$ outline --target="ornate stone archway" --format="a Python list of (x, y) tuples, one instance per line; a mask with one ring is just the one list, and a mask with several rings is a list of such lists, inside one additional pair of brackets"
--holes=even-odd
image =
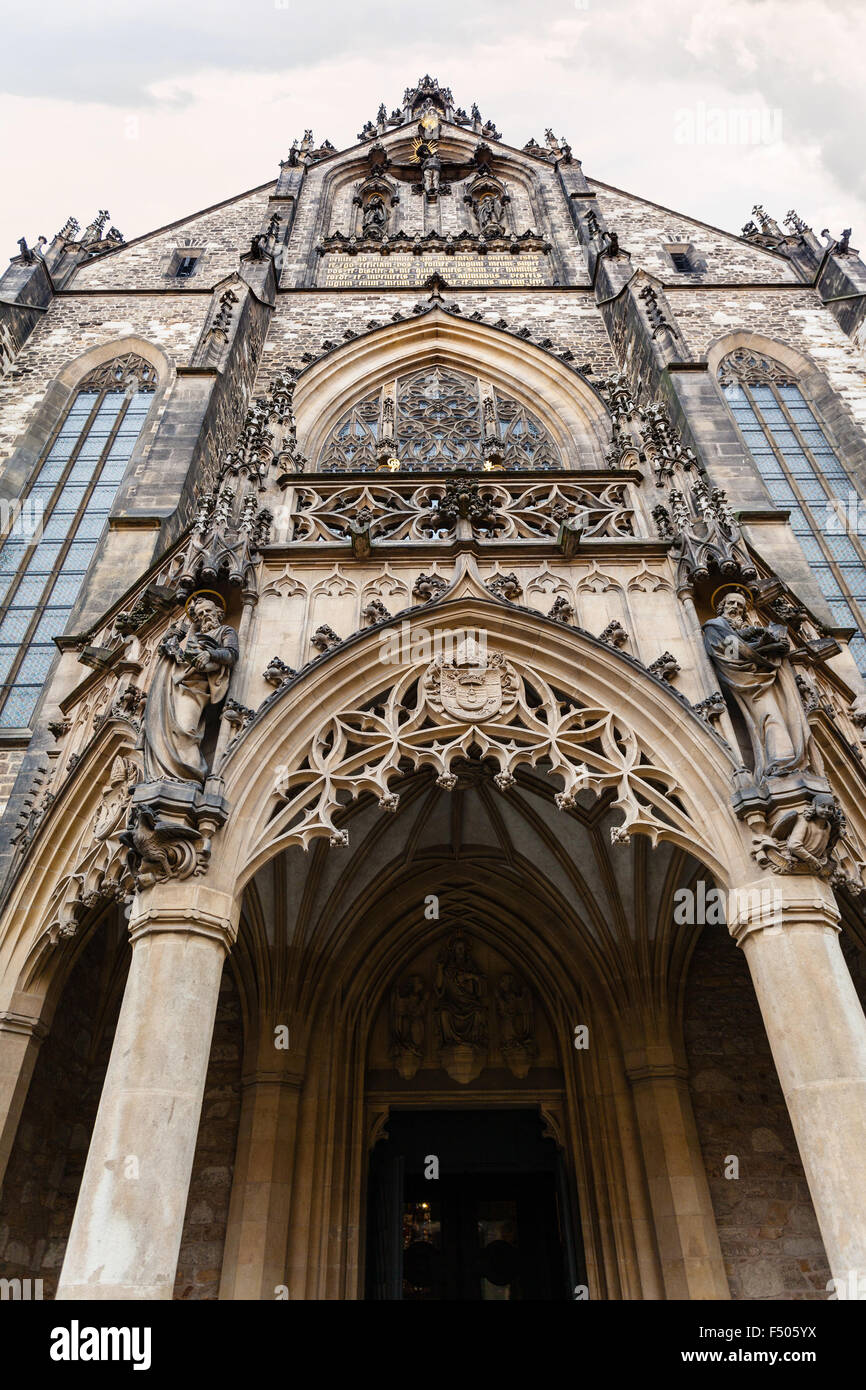
[[(769, 880), (757, 878), (746, 830), (730, 810), (729, 791), (736, 761), (729, 746), (663, 681), (607, 644), (500, 597), (465, 556), (453, 581), (430, 602), (355, 635), (282, 684), (254, 715), (223, 726), (211, 777), (228, 812), (213, 855), (187, 877), (166, 876), (138, 893), (130, 922), (133, 963), (67, 1256), (60, 1297), (74, 1297), (93, 1286), (92, 1262), (107, 1240), (112, 1254), (100, 1260), (97, 1287), (104, 1296), (168, 1296), (162, 1274), (179, 1238), (219, 978), (226, 950), (235, 944), (244, 888), (282, 851), (327, 838), (342, 842), (352, 801), (372, 792), (370, 810), (383, 819), (398, 806), (396, 782), (412, 769), (430, 768), (446, 796), (465, 759), (487, 763), (504, 804), (526, 774), (543, 778), (564, 824), (585, 805), (607, 799), (616, 816), (607, 838), (624, 843), (633, 831), (696, 853), (733, 897), (730, 926), (745, 939), (765, 1018), (774, 1019), (780, 965), (790, 994), (802, 972), (826, 971), (837, 994), (842, 990), (834, 954), (835, 911), (826, 884), (803, 878), (781, 881), (782, 910), (807, 930), (799, 936), (805, 960), (779, 959), (766, 928), (778, 923), (762, 895)], [(34, 855), (24, 864), (7, 912), (21, 927), (5, 937), (22, 968), (46, 926), (46, 911), (64, 876), (74, 872), (82, 819), (100, 813), (100, 789), (94, 788), (70, 817), (68, 837), (54, 836), (49, 862)], [(122, 1114), (132, 1152), (140, 1126), (158, 1125), (166, 1135), (159, 1162), (137, 1190), (118, 1186), (107, 1158), (118, 1142), (117, 1115)], [(815, 1114), (824, 1126), (827, 1091), (796, 1092), (803, 1047), (776, 1054), (803, 1148), (811, 1144)], [(803, 1153), (828, 1247), (837, 1261), (850, 1238), (838, 1229), (837, 1179)], [(631, 1066), (651, 1087), (642, 1093), (642, 1127), (667, 1136), (655, 1074), (639, 1058), (658, 1046), (638, 1008), (631, 1023), (639, 1028)], [(142, 1232), (133, 1272), (110, 1233), (118, 1220)], [(423, 647), (439, 630), (462, 638), (439, 657)], [(155, 1068), (166, 1084), (148, 1107), (140, 1103)], [(154, 1222), (151, 1214), (156, 1191), (174, 1194)], [(251, 609), (244, 639), (252, 645), (261, 639)], [(389, 640), (406, 632), (409, 653), (386, 648)], [(103, 737), (104, 773), (117, 764)], [(39, 896), (36, 922), (27, 912), (33, 887)], [(68, 799), (45, 819), (70, 814)], [(822, 1185), (833, 1189), (832, 1201), (822, 1208)], [(305, 1082), (304, 1105), (319, 1104)], [(848, 1017), (839, 1020), (840, 1038), (850, 1029)]]

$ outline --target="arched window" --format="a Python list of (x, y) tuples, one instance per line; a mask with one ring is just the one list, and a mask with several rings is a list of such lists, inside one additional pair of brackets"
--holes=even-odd
[(860, 670), (866, 673), (866, 545), (855, 527), (848, 527), (852, 499), (858, 498), (852, 480), (835, 451), (822, 424), (801, 393), (794, 374), (770, 358), (742, 347), (725, 357), (719, 367), (719, 381), (742, 434), (775, 503), (790, 513), (790, 521), (838, 625), (859, 629), (849, 645)]
[(84, 379), (13, 514), (12, 524), (0, 551), (0, 727), (28, 727), (56, 651), (53, 639), (63, 633), (104, 528), (119, 485), (149, 409), (157, 383), (154, 367), (133, 353), (99, 366)]
[(318, 467), (325, 472), (352, 470), (367, 472), (382, 466), (382, 452), (386, 439), (392, 442), (386, 451), (403, 471), (449, 471), (462, 468), (474, 470), (489, 466), (492, 456), (499, 468), (554, 470), (562, 467), (558, 450), (543, 424), (516, 400), (481, 379), (449, 368), (435, 367), (414, 372), (387, 383), (361, 400), (345, 413), (322, 448)]

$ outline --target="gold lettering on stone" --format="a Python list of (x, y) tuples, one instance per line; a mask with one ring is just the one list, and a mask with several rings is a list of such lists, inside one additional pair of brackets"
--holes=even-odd
[(324, 256), (318, 282), (323, 288), (344, 288), (387, 287), (410, 288), (422, 285), (429, 275), (437, 273), (452, 287), (492, 286), (497, 287), (525, 287), (549, 285), (552, 281), (548, 258), (541, 253), (527, 252), (516, 255), (506, 252), (491, 252), (483, 256), (470, 252), (426, 252), (419, 255), (403, 252), (383, 256), (377, 253), (350, 255), (332, 252)]

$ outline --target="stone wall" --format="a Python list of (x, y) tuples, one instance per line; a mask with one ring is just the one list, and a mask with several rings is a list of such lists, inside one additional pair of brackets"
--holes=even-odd
[[(252, 237), (261, 227), (273, 185), (267, 185), (190, 216), (145, 236), (80, 268), (72, 279), (74, 289), (155, 289), (169, 286), (193, 289), (211, 288), (237, 269), (239, 254), (248, 251)], [(190, 280), (179, 282), (167, 274), (175, 250), (182, 245), (189, 245), (203, 252)]]
[[(604, 216), (610, 230), (617, 233), (622, 248), (631, 255), (631, 269), (643, 269), (667, 282), (732, 282), (753, 281), (760, 284), (798, 280), (796, 272), (786, 259), (751, 245), (737, 237), (591, 179), (590, 188), (596, 192), (599, 210)], [(667, 243), (690, 243), (702, 268), (694, 274), (677, 272), (663, 246)]]
[[(826, 1299), (830, 1272), (806, 1182), (745, 958), (722, 926), (706, 926), (695, 951), (689, 976), (685, 1012), (685, 1035), (693, 1104), (726, 1269), (733, 1299)], [(726, 1159), (733, 1154), (739, 1161), (739, 1178), (725, 1178)]]
[(17, 747), (0, 748), (0, 817), (2, 815), (13, 789), (18, 772), (23, 762), (25, 749)]
[[(303, 353), (319, 356), (325, 342), (340, 343), (348, 329), (355, 335), (366, 332), (371, 321), (389, 325), (395, 311), (409, 317), (415, 304), (427, 302), (427, 291), (417, 289), (406, 291), (343, 292), (328, 294), (312, 291), (280, 295), (268, 333), (255, 390), (262, 394), (276, 371), (291, 367), (304, 368)], [(537, 344), (549, 337), (556, 353), (570, 348), (577, 364), (590, 363), (594, 380), (599, 380), (616, 370), (616, 360), (600, 313), (590, 293), (522, 290), (455, 290), (445, 292), (445, 303), (457, 302), (466, 319), (479, 312), (490, 327), (503, 320), (515, 334), (525, 325)]]
[(0, 461), (12, 452), (53, 380), (64, 368), (90, 349), (128, 337), (139, 337), (156, 345), (175, 363), (187, 363), (197, 341), (210, 304), (209, 296), (179, 294), (82, 296), (66, 292), (54, 299), (49, 311), (40, 320), (17, 359), (0, 384)]
[(848, 338), (833, 316), (822, 304), (816, 292), (804, 287), (792, 288), (768, 286), (711, 290), (668, 287), (665, 292), (690, 350), (698, 358), (703, 357), (712, 343), (723, 335), (740, 331), (755, 333), (801, 351), (810, 357), (861, 424), (866, 423), (866, 376), (862, 351)]

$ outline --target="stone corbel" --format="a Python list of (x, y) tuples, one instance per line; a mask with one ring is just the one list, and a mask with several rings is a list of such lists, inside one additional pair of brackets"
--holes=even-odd
[(228, 817), (229, 806), (222, 794), (222, 780), (210, 775), (202, 787), (195, 782), (167, 781), (139, 783), (134, 791), (127, 829), (118, 839), (127, 847), (129, 865), (136, 889), (140, 891), (172, 878), (183, 879), (204, 874), (210, 861), (212, 836)]

